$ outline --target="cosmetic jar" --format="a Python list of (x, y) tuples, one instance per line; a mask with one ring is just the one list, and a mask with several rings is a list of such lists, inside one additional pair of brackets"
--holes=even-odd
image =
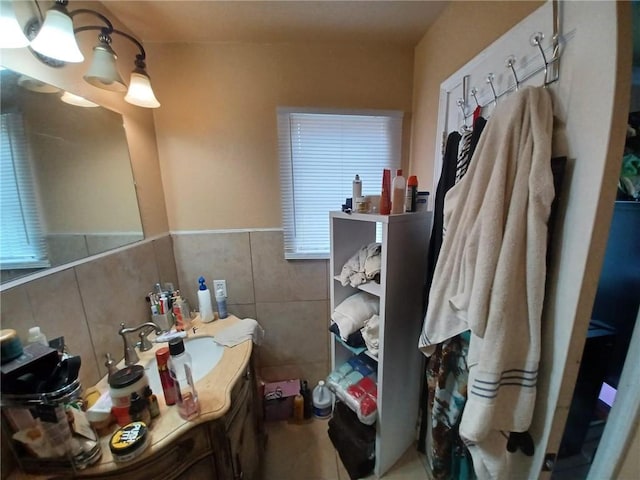
[(143, 422), (132, 422), (118, 429), (112, 436), (109, 442), (110, 449), (113, 456), (114, 461), (119, 462), (125, 462), (133, 460), (143, 453), (150, 443), (150, 436), (147, 425)]
[(109, 390), (112, 401), (113, 407), (129, 407), (131, 394), (134, 392), (141, 396), (144, 394), (145, 388), (149, 385), (148, 380), (143, 366), (139, 365), (132, 365), (122, 369), (110, 376), (109, 381)]

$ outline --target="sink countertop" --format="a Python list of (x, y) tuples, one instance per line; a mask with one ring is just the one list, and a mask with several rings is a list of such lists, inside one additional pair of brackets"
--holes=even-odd
[[(246, 370), (252, 351), (252, 342), (248, 340), (230, 348), (225, 346), (222, 357), (216, 366), (205, 376), (196, 383), (201, 412), (199, 416), (189, 422), (180, 417), (176, 406), (167, 406), (162, 391), (156, 392), (161, 414), (153, 420), (151, 430), (151, 444), (144, 453), (131, 462), (121, 463), (114, 462), (109, 447), (109, 439), (118, 426), (113, 426), (110, 433), (100, 438), (102, 453), (101, 459), (95, 464), (81, 471), (85, 474), (97, 474), (110, 472), (122, 466), (129, 466), (143, 460), (169, 445), (173, 440), (197, 425), (215, 420), (226, 414), (231, 405), (231, 391), (236, 382)], [(187, 339), (202, 336), (211, 336), (240, 320), (231, 314), (226, 318), (207, 323), (201, 322), (198, 316), (191, 324), (197, 329), (193, 334), (193, 328), (189, 330)], [(140, 359), (138, 363), (144, 365), (155, 357), (155, 351), (168, 344), (154, 344), (153, 349), (145, 352), (137, 352)], [(26, 474), (17, 469), (9, 476), (9, 480), (23, 480), (49, 478), (45, 476)], [(102, 393), (109, 389), (106, 375), (94, 386)], [(118, 363), (119, 368), (123, 368), (123, 362)]]

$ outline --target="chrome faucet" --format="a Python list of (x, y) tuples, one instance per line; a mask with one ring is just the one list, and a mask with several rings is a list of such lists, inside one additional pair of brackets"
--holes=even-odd
[[(139, 358), (134, 348), (138, 346), (141, 352), (150, 350), (153, 346), (147, 337), (148, 333), (148, 329), (152, 328), (157, 335), (163, 333), (162, 329), (152, 322), (147, 322), (135, 327), (125, 327), (125, 322), (120, 323), (121, 328), (117, 333), (123, 337), (124, 351), (124, 357), (125, 365), (127, 366), (136, 364), (139, 360)], [(131, 333), (140, 331), (139, 337), (140, 341), (133, 346), (126, 335)]]

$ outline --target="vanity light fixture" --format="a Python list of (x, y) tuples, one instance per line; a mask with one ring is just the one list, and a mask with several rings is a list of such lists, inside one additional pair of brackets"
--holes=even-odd
[(111, 38), (104, 28), (98, 37), (99, 44), (93, 48), (93, 57), (91, 65), (88, 71), (83, 77), (85, 81), (99, 88), (112, 91), (125, 92), (127, 88), (118, 71), (116, 63), (117, 56), (111, 45)]
[(28, 46), (30, 42), (26, 35), (24, 33), (17, 19), (12, 5), (10, 5), (8, 1), (0, 1), (0, 48), (20, 48)]
[(99, 105), (88, 100), (80, 96), (71, 93), (66, 90), (60, 98), (62, 101), (68, 104), (81, 107), (98, 107)]
[[(83, 77), (89, 84), (105, 90), (123, 92), (127, 90), (127, 86), (118, 71), (116, 53), (111, 46), (113, 34), (123, 37), (135, 44), (141, 52), (136, 56), (127, 93), (123, 99), (129, 103), (146, 108), (156, 108), (160, 106), (152, 89), (149, 76), (146, 71), (146, 53), (141, 43), (131, 35), (116, 29), (108, 18), (97, 11), (83, 8), (71, 11), (67, 10), (68, 0), (56, 0), (55, 4), (46, 13), (44, 21), (35, 36), (26, 38), (33, 38), (30, 46), (36, 56), (47, 63), (60, 62), (78, 63), (85, 60), (78, 46), (76, 35), (81, 32), (90, 30), (99, 31), (98, 43), (93, 49), (93, 57), (89, 68)], [(74, 27), (73, 20), (78, 14), (90, 14), (100, 19), (106, 25), (102, 26), (89, 25)], [(28, 27), (31, 31), (38, 22), (34, 18)], [(6, 9), (3, 6), (3, 16)]]

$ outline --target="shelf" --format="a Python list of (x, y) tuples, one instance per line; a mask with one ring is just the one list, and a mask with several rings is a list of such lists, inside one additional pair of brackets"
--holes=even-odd
[(337, 335), (333, 334), (333, 335), (337, 342), (341, 344), (345, 348), (352, 352), (355, 356), (363, 353), (369, 357), (377, 362), (378, 360), (377, 356), (373, 355), (366, 347), (353, 347), (347, 344), (342, 338)]
[(342, 338), (337, 335), (334, 334), (334, 337), (338, 343), (339, 343), (345, 348), (352, 352), (354, 355), (358, 355), (362, 353), (367, 351), (366, 347), (353, 347), (347, 344)]
[(338, 211), (330, 212), (330, 216), (336, 218), (361, 221), (369, 222), (392, 223), (400, 223), (408, 221), (414, 221), (419, 217), (428, 218), (432, 212), (428, 211), (385, 215), (374, 213), (349, 213)]
[[(358, 289), (379, 297), (381, 297), (381, 287), (379, 283), (373, 282), (367, 282), (356, 287)], [(341, 284), (340, 277), (338, 276), (333, 276), (334, 280)]]

